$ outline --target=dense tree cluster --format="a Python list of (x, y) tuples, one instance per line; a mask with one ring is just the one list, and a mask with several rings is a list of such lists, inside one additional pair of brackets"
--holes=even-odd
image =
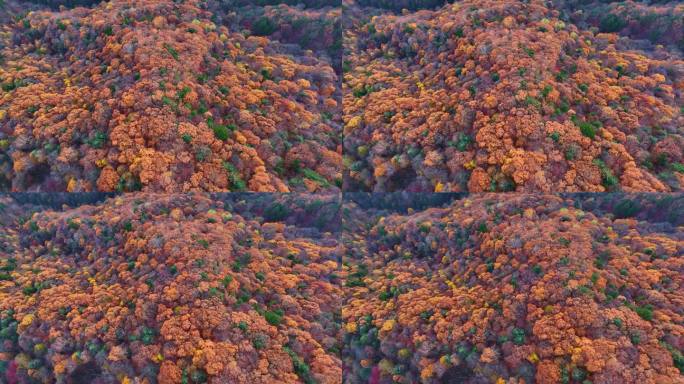
[(58, 382), (85, 383), (338, 383), (342, 373), (339, 354), (339, 312), (342, 296), (338, 273), (341, 248), (335, 233), (320, 231), (303, 223), (288, 224), (298, 210), (315, 210), (335, 203), (337, 197), (292, 196), (276, 199), (287, 212), (267, 219), (254, 213), (250, 219), (239, 213), (248, 197), (224, 201), (200, 195), (157, 195), (137, 193), (111, 198), (97, 204), (51, 210), (18, 204), (8, 197), (0, 200), (0, 381), (12, 383)]
[(341, 202), (340, 195), (301, 195), (297, 194), (289, 195), (275, 194), (227, 193), (214, 194), (214, 198), (229, 204), (233, 211), (248, 219), (254, 218), (268, 222), (282, 222), (286, 224), (307, 228), (314, 228), (321, 232), (339, 232), (341, 228), (341, 221), (339, 217)]
[(676, 1), (616, 1), (554, 0), (554, 5), (559, 9), (572, 21), (579, 24), (596, 27), (602, 32), (617, 32), (630, 38), (647, 40), (653, 43), (675, 47), (684, 53), (684, 4)]
[[(352, 230), (345, 232), (345, 286), (347, 301), (342, 311), (345, 334), (343, 356), (346, 383), (577, 383), (684, 383), (684, 232), (666, 222), (658, 223), (620, 217), (596, 207), (595, 212), (576, 208), (583, 201), (633, 201), (644, 206), (663, 200), (684, 202), (684, 195), (657, 200), (648, 196), (617, 195), (613, 197), (575, 196), (571, 198), (552, 196), (486, 194), (455, 200), (449, 207), (397, 214), (370, 209), (358, 210), (353, 202), (345, 206), (345, 221)], [(627, 216), (643, 215), (638, 208)]]
[[(341, 184), (341, 111), (338, 78), (329, 60), (295, 44), (288, 44), (214, 24), (212, 15), (200, 0), (177, 1), (116, 0), (97, 4), (91, 7), (19, 13), (2, 25), (0, 79), (0, 188), (16, 190), (77, 191), (125, 191), (142, 190), (151, 192), (192, 191), (318, 191), (337, 190)], [(327, 32), (329, 41), (336, 32), (333, 24)], [(6, 6), (16, 9), (19, 2), (8, 0)], [(334, 9), (324, 17), (334, 18)]]
[[(684, 86), (684, 62), (678, 52), (657, 46), (641, 50), (632, 40), (591, 28), (581, 28), (560, 18), (561, 11), (541, 1), (465, 0), (433, 10), (375, 15), (350, 21), (352, 28), (345, 30), (344, 84), (345, 164), (349, 174), (346, 181), (350, 190), (389, 191), (553, 191), (668, 191), (684, 189), (684, 111), (682, 93)], [(357, 16), (365, 13), (351, 2)]]
[(341, 16), (342, 10), (338, 3), (336, 7), (308, 8), (294, 7), (281, 4), (277, 6), (266, 6), (246, 5), (238, 7), (231, 7), (219, 2), (209, 2), (208, 7), (222, 24), (235, 31), (247, 30), (251, 33), (258, 36), (266, 36), (273, 40), (288, 44), (296, 44), (305, 49), (310, 49), (316, 52), (319, 57), (327, 56), (338, 74), (341, 70), (342, 54), (342, 37)]

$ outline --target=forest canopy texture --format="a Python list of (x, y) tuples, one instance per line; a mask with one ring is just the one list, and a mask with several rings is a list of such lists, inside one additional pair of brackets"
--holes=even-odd
[[(684, 383), (684, 234), (680, 222), (684, 208), (684, 195), (593, 195), (551, 196), (486, 194), (462, 198), (446, 204), (443, 198), (418, 197), (418, 206), (434, 208), (414, 210), (404, 194), (387, 196), (359, 195), (345, 204), (345, 292), (346, 302), (341, 312), (345, 330), (343, 357), (345, 383), (541, 383)], [(378, 199), (377, 208), (357, 208), (369, 199)], [(672, 217), (662, 217), (658, 213), (668, 209), (675, 212)]]
[(412, 1), (346, 0), (349, 17), (345, 17), (344, 93), (345, 149), (348, 191), (561, 192), (588, 191), (678, 191), (684, 189), (684, 99), (683, 23), (681, 2), (650, 4), (646, 2), (465, 0), (443, 5), (445, 1)]
[[(342, 291), (338, 275), (341, 246), (334, 231), (339, 230), (339, 197), (288, 196), (220, 197), (177, 195), (128, 194), (95, 202), (90, 198), (84, 199), (87, 204), (55, 209), (0, 197), (0, 381), (4, 383), (310, 383), (335, 384), (341, 376), (338, 336)], [(44, 201), (52, 206), (53, 198), (47, 197)]]
[(0, 0), (0, 384), (684, 384), (684, 0)]
[(341, 92), (338, 81), (341, 46), (340, 7), (320, 6), (315, 8), (293, 7), (283, 4), (256, 6), (248, 2), (148, 0), (118, 0), (102, 2), (44, 1), (50, 8), (28, 1), (2, 0), (0, 8), (0, 189), (22, 191), (143, 191), (158, 192), (203, 191), (319, 192), (339, 190), (342, 182), (341, 158)]
[(343, 201), (337, 196), (251, 194), (161, 195), (138, 193), (121, 196), (25, 194), (0, 198), (0, 378), (9, 383), (305, 383), (385, 384), (490, 383), (684, 383), (684, 279), (684, 195), (577, 194), (540, 196), (516, 194), (347, 194)]

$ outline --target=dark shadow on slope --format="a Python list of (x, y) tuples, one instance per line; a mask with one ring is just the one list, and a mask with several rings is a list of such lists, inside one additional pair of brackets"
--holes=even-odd
[(622, 193), (575, 193), (573, 194), (561, 194), (565, 197), (573, 199), (576, 207), (600, 215), (611, 213), (616, 219), (633, 218), (651, 223), (669, 223), (675, 226), (684, 225), (684, 193), (665, 193), (661, 194), (647, 193), (628, 194)]
[(469, 367), (464, 364), (460, 364), (462, 365), (452, 367), (448, 369), (440, 379), (440, 384), (449, 384), (464, 383), (473, 376), (473, 371)]
[(453, 3), (455, 0), (357, 0), (357, 5), (388, 9), (399, 12), (403, 9), (407, 9), (411, 11), (426, 9), (434, 9), (449, 3)]
[(354, 193), (344, 193), (344, 203), (352, 202), (356, 204), (362, 209), (389, 210), (387, 211), (406, 213), (409, 208), (418, 211), (433, 207), (442, 207), (456, 200), (460, 200), (468, 195), (465, 193), (415, 193), (403, 192), (381, 193), (369, 193), (358, 192)]
[(342, 27), (341, 18), (329, 17), (328, 12), (341, 7), (341, 1), (337, 0), (313, 1), (294, 0), (290, 1), (271, 1), (211, 0), (204, 3), (204, 7), (213, 14), (212, 20), (218, 24), (223, 24), (233, 31), (238, 32), (247, 31), (256, 36), (267, 37), (271, 40), (278, 41), (284, 44), (291, 44), (326, 55), (329, 59), (337, 74), (341, 74), (342, 62)]
[(340, 195), (334, 194), (317, 194), (283, 193), (214, 193), (211, 198), (224, 203), (224, 208), (238, 214), (247, 219), (257, 219), (266, 222), (280, 222), (302, 228), (314, 228), (320, 232), (339, 232), (341, 228), (340, 211), (342, 205)]
[(282, 4), (294, 6), (302, 4), (308, 8), (319, 8), (329, 6), (338, 7), (342, 5), (342, 0), (223, 0), (220, 2), (229, 7), (238, 7), (251, 5), (256, 6), (277, 5)]
[(75, 207), (88, 204), (94, 204), (103, 201), (107, 198), (115, 196), (115, 193), (105, 193), (94, 192), (90, 193), (13, 193), (7, 194), (19, 204), (24, 205), (26, 204), (31, 205), (44, 206), (59, 210), (64, 206)]
[(90, 7), (98, 4), (104, 1), (102, 0), (32, 0), (30, 1), (25, 1), (25, 3), (31, 3), (50, 7), (54, 9), (58, 9), (59, 7), (63, 6), (67, 8), (84, 7)]
[(92, 383), (100, 377), (101, 371), (99, 367), (95, 362), (91, 361), (91, 362), (86, 363), (79, 366), (72, 372), (67, 381), (67, 383), (72, 384), (88, 384)]
[[(631, 40), (649, 42), (654, 45), (661, 44), (671, 48), (675, 48), (684, 53), (684, 31), (682, 27), (682, 12), (677, 10), (678, 2), (669, 0), (634, 1), (633, 5), (626, 6), (622, 1), (608, 0), (552, 0), (553, 6), (561, 12), (561, 18), (577, 25), (582, 29), (595, 28), (600, 32), (611, 33), (616, 33)], [(645, 50), (651, 50), (655, 47), (649, 47)]]

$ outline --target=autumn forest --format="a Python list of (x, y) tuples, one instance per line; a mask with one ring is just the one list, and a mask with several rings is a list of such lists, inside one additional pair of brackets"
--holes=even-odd
[(684, 0), (0, 0), (0, 384), (684, 384)]

